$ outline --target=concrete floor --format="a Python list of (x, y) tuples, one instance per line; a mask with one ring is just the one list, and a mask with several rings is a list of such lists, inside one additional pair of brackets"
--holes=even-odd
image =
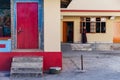
[[(120, 51), (112, 51), (114, 52), (108, 51), (76, 51), (68, 50), (64, 50), (63, 53), (63, 69), (60, 74), (44, 74), (42, 77), (38, 78), (17, 78), (13, 80), (120, 80)], [(79, 68), (81, 68), (81, 60), (80, 56), (83, 55), (84, 67), (85, 72), (84, 73), (80, 73), (76, 71)], [(9, 77), (0, 77), (0, 80), (10, 80)]]

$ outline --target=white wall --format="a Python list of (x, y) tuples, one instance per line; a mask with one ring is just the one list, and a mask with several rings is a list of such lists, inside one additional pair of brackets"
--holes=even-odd
[(68, 7), (67, 9), (71, 9), (82, 10), (120, 10), (120, 0), (72, 0), (72, 1)]
[(60, 51), (61, 50), (60, 47), (60, 0), (44, 0), (44, 51), (51, 51), (49, 52), (54, 51)]

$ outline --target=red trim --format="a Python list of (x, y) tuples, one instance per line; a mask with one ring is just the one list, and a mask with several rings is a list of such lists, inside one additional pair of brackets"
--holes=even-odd
[(120, 12), (120, 10), (61, 10), (61, 12)]
[(5, 48), (6, 46), (6, 44), (0, 44), (0, 48)]
[(1, 60), (0, 65), (0, 71), (9, 71), (10, 69), (12, 58), (15, 56), (43, 56), (43, 70), (45, 71), (49, 69), (51, 67), (58, 66), (56, 67), (61, 67), (62, 69), (62, 52), (0, 52), (0, 62)]

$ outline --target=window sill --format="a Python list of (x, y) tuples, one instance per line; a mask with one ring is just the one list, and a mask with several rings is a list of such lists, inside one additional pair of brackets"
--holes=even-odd
[(11, 39), (11, 37), (0, 37), (0, 40), (6, 40)]

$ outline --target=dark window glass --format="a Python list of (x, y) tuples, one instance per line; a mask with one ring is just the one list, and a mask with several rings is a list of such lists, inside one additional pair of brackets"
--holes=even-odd
[(10, 0), (0, 0), (0, 9), (10, 9)]
[(83, 22), (81, 22), (81, 33), (84, 26), (86, 27), (87, 34), (88, 33), (105, 33), (106, 31), (106, 22), (101, 22), (101, 18), (96, 18), (96, 22), (94, 22), (90, 21), (90, 17), (88, 17), (83, 19), (87, 19)]
[(85, 24), (87, 23), (83, 22), (83, 26), (87, 26)]
[(90, 32), (90, 22), (86, 22), (86, 30), (89, 34)]
[(90, 18), (86, 18), (86, 21), (90, 21)]
[(11, 20), (10, 7), (10, 0), (0, 0), (0, 37), (11, 37)]
[(106, 23), (105, 22), (101, 22), (101, 33), (105, 33), (106, 31)]
[(96, 18), (96, 21), (101, 21), (101, 19), (100, 18)]
[(100, 22), (96, 22), (96, 33), (100, 33)]

